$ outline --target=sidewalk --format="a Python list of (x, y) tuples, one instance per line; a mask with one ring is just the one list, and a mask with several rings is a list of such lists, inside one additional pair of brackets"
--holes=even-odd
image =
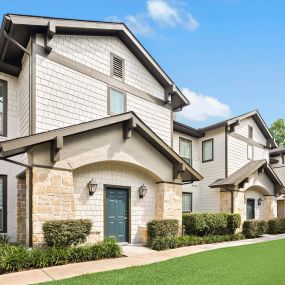
[(155, 251), (142, 247), (132, 245), (123, 247), (123, 251), (128, 256), (120, 258), (87, 262), (44, 268), (8, 274), (0, 276), (0, 285), (25, 285), (74, 277), (79, 275), (124, 268), (129, 267), (149, 264), (174, 258), (210, 250), (229, 247), (252, 244), (274, 240), (285, 239), (285, 234), (275, 236), (271, 235), (266, 235), (261, 238), (212, 244), (201, 245), (168, 250), (160, 252)]

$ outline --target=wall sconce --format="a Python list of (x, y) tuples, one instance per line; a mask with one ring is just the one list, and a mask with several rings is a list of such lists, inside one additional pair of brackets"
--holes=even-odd
[(258, 205), (259, 207), (262, 203), (263, 199), (262, 198), (258, 198), (257, 203), (258, 201)]
[(93, 178), (92, 177), (91, 181), (89, 181), (88, 185), (89, 191), (89, 195), (92, 196), (93, 196), (93, 195), (96, 191), (98, 184), (96, 183), (95, 182)]
[(139, 191), (139, 197), (140, 199), (144, 198), (145, 194), (146, 196), (147, 189), (145, 185), (143, 184), (144, 185), (140, 186)]

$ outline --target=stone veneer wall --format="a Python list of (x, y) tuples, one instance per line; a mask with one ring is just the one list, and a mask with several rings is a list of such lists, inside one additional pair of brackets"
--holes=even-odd
[(40, 168), (33, 168), (33, 245), (37, 246), (43, 243), (43, 237), (42, 226), (44, 222), (50, 220), (71, 219), (75, 218), (74, 189), (73, 186), (73, 176), (72, 172), (68, 171), (50, 169)]
[(156, 219), (178, 219), (181, 226), (182, 222), (182, 184), (178, 184), (163, 182), (157, 184), (156, 195)]
[(16, 240), (18, 244), (26, 244), (26, 187), (26, 179), (17, 179), (17, 229), (17, 238)]
[(278, 217), (277, 216), (277, 197), (273, 196), (265, 196), (264, 199), (263, 203), (264, 205), (264, 219), (267, 220)]
[(229, 191), (221, 191), (220, 194), (220, 211), (223, 213), (231, 213), (231, 192)]

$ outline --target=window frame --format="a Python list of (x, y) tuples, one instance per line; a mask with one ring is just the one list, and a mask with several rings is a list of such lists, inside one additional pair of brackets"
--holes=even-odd
[(8, 100), (8, 90), (7, 85), (8, 85), (7, 81), (0, 79), (0, 83), (3, 84), (4, 89), (3, 100), (3, 131), (2, 135), (0, 132), (0, 137), (7, 137), (7, 118)]
[(253, 139), (253, 129), (254, 131), (253, 126), (249, 125), (248, 125), (248, 137), (249, 139)]
[[(124, 59), (121, 57), (113, 53), (110, 53), (110, 75), (111, 77), (120, 81), (125, 82), (125, 59)], [(116, 58), (122, 61), (122, 78), (118, 77), (115, 74), (114, 76), (113, 62), (113, 58)]]
[(0, 233), (7, 233), (7, 175), (4, 175), (0, 174), (0, 178), (4, 179), (3, 180), (3, 227), (2, 231), (0, 228)]
[[(192, 165), (192, 147), (193, 143), (192, 145), (192, 140), (184, 138), (185, 137), (179, 137), (179, 153), (180, 157), (190, 165), (191, 167)], [(188, 163), (187, 160), (185, 160), (185, 159), (181, 154), (181, 141), (184, 141), (190, 143), (190, 159), (189, 157), (190, 163)]]
[[(210, 139), (209, 139), (202, 141), (202, 163), (204, 163), (214, 161), (214, 139), (212, 138)], [(204, 151), (204, 146), (206, 142), (208, 142), (211, 141), (212, 143), (212, 158), (207, 160), (204, 159), (204, 153), (203, 149)]]
[[(124, 113), (127, 111), (127, 94), (119, 89), (109, 86), (108, 88), (108, 90), (107, 94), (108, 92), (107, 105), (107, 114), (110, 115), (116, 115)], [(124, 112), (120, 113), (117, 113), (111, 112), (111, 92), (112, 90), (116, 92), (121, 93), (123, 96), (124, 94)]]
[[(256, 215), (255, 210), (255, 199), (253, 198), (247, 198), (246, 201), (246, 219), (248, 220), (255, 220)], [(247, 212), (247, 202), (249, 201), (253, 201), (253, 218), (249, 219), (248, 219)]]
[[(182, 192), (182, 213), (190, 213), (188, 212), (192, 213), (193, 211), (193, 193), (191, 192)], [(189, 195), (191, 196), (190, 211), (183, 211), (183, 195), (185, 194)]]

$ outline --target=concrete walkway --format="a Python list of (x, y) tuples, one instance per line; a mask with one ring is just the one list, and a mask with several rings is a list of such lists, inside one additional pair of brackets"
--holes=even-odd
[(0, 276), (0, 285), (24, 285), (63, 279), (78, 276), (84, 274), (93, 273), (135, 266), (144, 265), (167, 260), (173, 258), (179, 257), (210, 250), (229, 247), (252, 244), (274, 240), (285, 239), (285, 234), (275, 236), (271, 235), (266, 235), (261, 238), (247, 240), (227, 242), (214, 244), (201, 245), (168, 250), (160, 252), (154, 251), (144, 247), (134, 246), (123, 246), (123, 251), (126, 256), (121, 258), (95, 261), (58, 266), (13, 273)]

